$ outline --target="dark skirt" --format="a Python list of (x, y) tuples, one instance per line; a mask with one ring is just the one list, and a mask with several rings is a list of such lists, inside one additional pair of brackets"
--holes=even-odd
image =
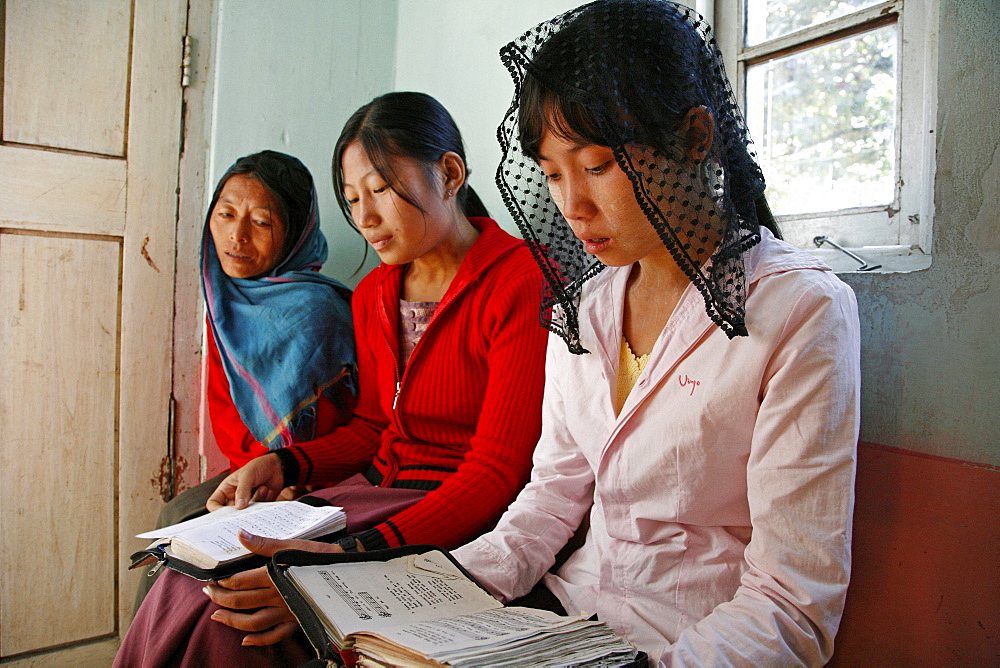
[[(211, 615), (219, 608), (203, 592), (204, 583), (165, 568), (140, 607), (124, 639), (114, 662), (114, 666), (143, 667), (176, 666), (250, 667), (261, 666), (297, 666), (317, 656), (300, 630), (282, 642), (267, 647), (243, 647), (241, 643), (247, 632), (234, 629), (211, 619)], [(307, 495), (323, 498), (346, 509), (348, 534), (363, 531), (376, 525), (414, 504), (424, 496), (425, 491), (376, 487), (359, 474), (334, 486)]]

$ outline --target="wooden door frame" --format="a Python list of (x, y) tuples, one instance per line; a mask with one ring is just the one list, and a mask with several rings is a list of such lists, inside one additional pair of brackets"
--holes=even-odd
[[(133, 7), (133, 44), (146, 44), (149, 48), (133, 49), (129, 89), (128, 172), (126, 203), (126, 231), (123, 244), (119, 424), (119, 548), (118, 629), (121, 636), (131, 620), (138, 574), (128, 571), (127, 552), (135, 542), (133, 536), (149, 528), (162, 501), (150, 474), (161, 470), (170, 431), (174, 309), (164, 315), (162, 304), (174, 302), (177, 225), (162, 222), (178, 220), (177, 181), (166, 183), (155, 177), (165, 164), (177, 164), (180, 154), (182, 98), (180, 66), (188, 9), (186, 1), (169, 3), (158, 0), (135, 0)], [(177, 67), (165, 67), (161, 59), (165, 53), (176, 54)], [(153, 359), (147, 351), (164, 351)], [(142, 275), (143, 281), (129, 280)]]
[(202, 228), (211, 187), (209, 169), (213, 121), (212, 110), (215, 85), (214, 47), (218, 13), (218, 0), (189, 1), (187, 33), (191, 40), (189, 85), (184, 89), (184, 119), (183, 142), (179, 166), (179, 191), (176, 245), (176, 273), (174, 297), (172, 402), (173, 408), (172, 444), (169, 462), (161, 474), (160, 493), (164, 501), (206, 479), (205, 460), (200, 454), (204, 434), (213, 443), (202, 403), (202, 355), (204, 331), (204, 305), (201, 291), (199, 260)]

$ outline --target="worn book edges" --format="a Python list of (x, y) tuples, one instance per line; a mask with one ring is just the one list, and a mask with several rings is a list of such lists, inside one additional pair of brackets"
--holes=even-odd
[(289, 550), (277, 553), (268, 565), (269, 573), (322, 660), (338, 663), (378, 666), (478, 665), (589, 666), (644, 665), (645, 655), (617, 636), (603, 623), (578, 616), (562, 616), (542, 610), (504, 606), (479, 585), (444, 549), (419, 545), (361, 553), (320, 554)]

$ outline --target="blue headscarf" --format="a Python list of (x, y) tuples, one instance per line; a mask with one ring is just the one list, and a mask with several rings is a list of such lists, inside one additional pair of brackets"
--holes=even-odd
[[(202, 281), (209, 322), (229, 384), (231, 397), (246, 427), (266, 448), (275, 449), (314, 437), (318, 397), (322, 394), (343, 410), (345, 400), (357, 394), (356, 360), (349, 289), (339, 282), (317, 272), (327, 257), (327, 243), (319, 227), (316, 193), (310, 173), (298, 159), (275, 151), (265, 151), (239, 159), (219, 181), (206, 216), (202, 246)], [(227, 180), (237, 173), (255, 177), (269, 189), (279, 203), (286, 233), (280, 261), (267, 275), (251, 279), (231, 278), (223, 272), (209, 226), (212, 211)]]

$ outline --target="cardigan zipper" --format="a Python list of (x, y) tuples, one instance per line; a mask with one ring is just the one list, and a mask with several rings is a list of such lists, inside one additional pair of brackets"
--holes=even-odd
[[(397, 407), (400, 399), (403, 381), (407, 375), (407, 369), (411, 366), (414, 359), (422, 348), (429, 332), (433, 329), (435, 321), (439, 319), (439, 315), (461, 295), (467, 290), (474, 280), (484, 273), (486, 268), (482, 268), (472, 277), (467, 280), (444, 300), (439, 303), (424, 333), (421, 337), (410, 356), (410, 363), (400, 372), (398, 356), (393, 355), (394, 361), (396, 384), (391, 410), (395, 421), (401, 434), (407, 438), (411, 438), (404, 428), (401, 415)], [(382, 322), (382, 335), (391, 353), (392, 349), (388, 336), (389, 323), (384, 300), (384, 285), (380, 281), (378, 300), (380, 306), (379, 312)], [(382, 484), (389, 487), (395, 479), (397, 471), (396, 462), (387, 462), (389, 474), (384, 477)], [(492, 266), (501, 256), (505, 256), (509, 252), (509, 248), (500, 253), (489, 262), (487, 266)], [(402, 295), (401, 287), (398, 294)], [(396, 306), (398, 310), (398, 299)]]
[[(459, 296), (465, 292), (472, 283), (472, 279), (466, 281), (443, 301), (439, 302), (426, 329), (409, 357), (410, 362), (401, 374), (399, 368), (399, 360), (395, 357), (396, 382), (395, 393), (393, 398), (392, 409), (397, 418), (397, 423), (402, 434), (409, 438), (403, 427), (401, 417), (398, 413), (397, 408), (401, 393), (402, 383), (407, 376), (407, 369), (411, 366), (414, 359), (418, 356), (418, 352), (424, 347), (424, 342), (431, 331), (436, 328), (435, 323), (439, 318), (441, 313), (457, 300)], [(381, 313), (383, 324), (383, 335), (390, 350), (392, 350), (386, 331), (389, 325), (388, 318), (383, 307)]]
[[(399, 365), (398, 355), (393, 354), (394, 373), (396, 382), (395, 389), (391, 409), (393, 413), (392, 417), (402, 435), (409, 438), (402, 423), (401, 416), (397, 413), (397, 408), (401, 387), (402, 380)], [(380, 306), (379, 313), (382, 324), (381, 329), (384, 341), (390, 353), (393, 353), (393, 349), (387, 333), (390, 325), (384, 302), (384, 292), (380, 284), (379, 288), (378, 301)]]
[[(392, 355), (393, 349), (387, 333), (390, 325), (384, 302), (385, 298), (383, 285), (380, 283), (378, 287), (377, 299), (378, 307), (378, 314), (381, 321), (381, 331), (383, 339), (393, 359), (395, 381), (395, 391), (392, 402), (390, 420), (395, 423), (398, 430), (405, 438), (409, 438), (403, 426), (401, 417), (396, 410), (401, 386), (401, 377), (397, 355)], [(386, 470), (379, 486), (388, 487), (392, 485), (398, 472), (398, 464), (390, 452), (384, 452)]]

